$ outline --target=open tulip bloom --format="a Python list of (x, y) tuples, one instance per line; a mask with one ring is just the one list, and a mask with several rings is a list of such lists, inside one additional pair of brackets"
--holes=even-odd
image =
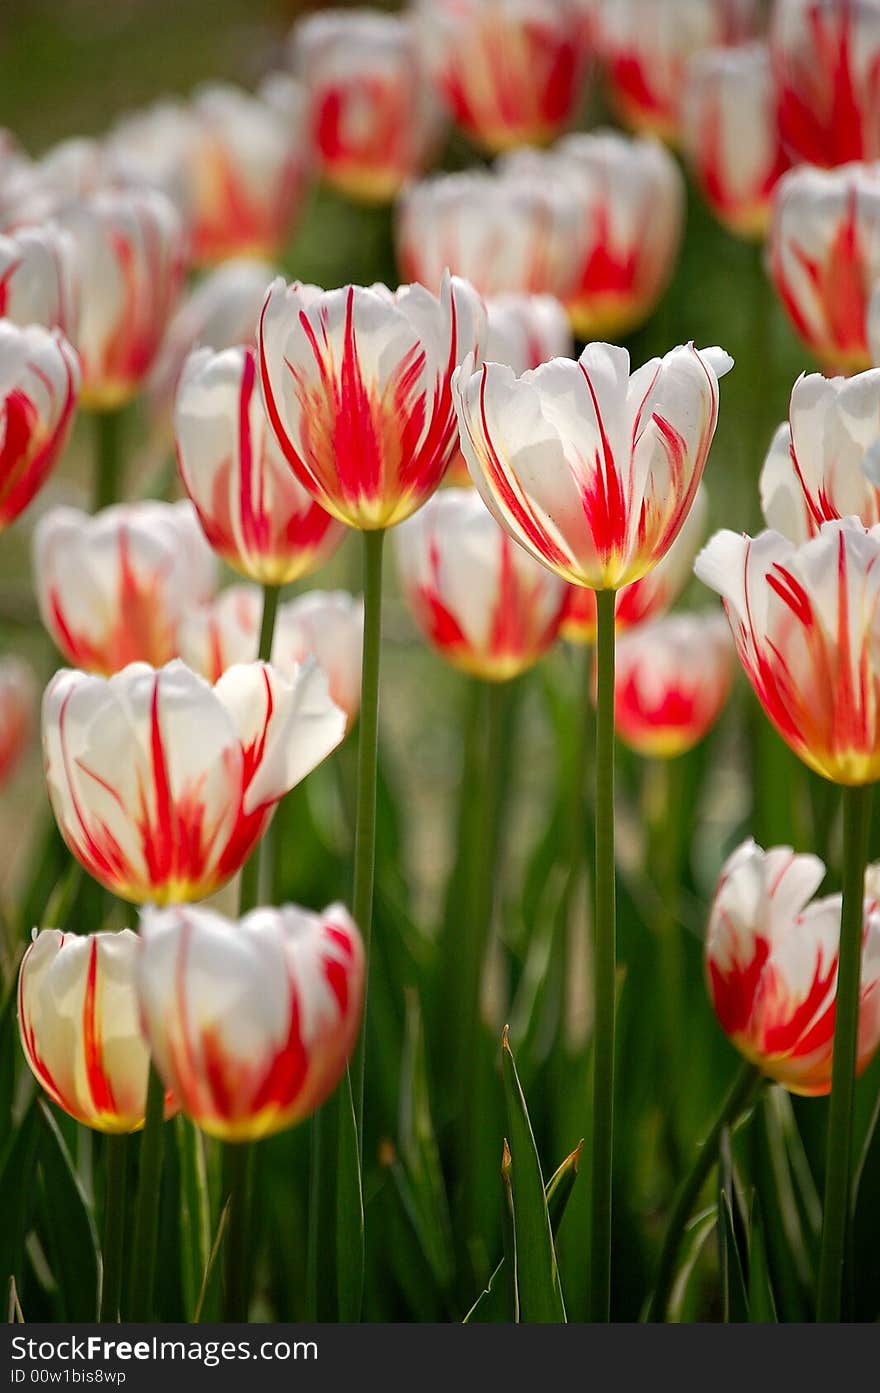
[(254, 1141), (301, 1121), (319, 1107), (338, 1084), (356, 1040), (363, 1002), (364, 957), (359, 931), (343, 906), (334, 904), (318, 915), (288, 904), (280, 908), (258, 908), (236, 923), (206, 908), (171, 907), (165, 910), (145, 910), (141, 917), (141, 949), (136, 968), (137, 994), (144, 1026), (157, 1069), (184, 1111), (206, 1132), (225, 1141)]
[[(841, 895), (813, 898), (825, 875), (825, 865), (814, 855), (797, 855), (788, 847), (777, 847), (765, 852), (749, 839), (730, 856), (722, 871), (711, 910), (705, 946), (706, 977), (710, 996), (720, 1024), (741, 1053), (769, 1077), (796, 1094), (825, 1095), (831, 1086), (841, 914)], [(880, 908), (874, 888), (875, 876), (869, 872), (865, 889), (860, 973), (857, 1072), (861, 1073), (880, 1046)]]
[(67, 669), (55, 675), (43, 700), (43, 742), (47, 783), (56, 821), (71, 851), (94, 878), (121, 897), (137, 903), (197, 900), (213, 893), (239, 870), (267, 827), (277, 802), (335, 748), (345, 732), (345, 715), (330, 701), (326, 676), (309, 661), (289, 679), (264, 662), (231, 667), (213, 687), (177, 660), (160, 669), (134, 663), (108, 680)]
[(85, 1126), (110, 1134), (135, 1132), (144, 1124), (150, 1052), (141, 1031), (134, 975), (140, 940), (129, 930), (79, 935), (48, 928), (36, 933), (18, 972), (18, 1018), (23, 1050), (34, 1075), (53, 1102)]
[(33, 534), (33, 572), (41, 618), (67, 661), (89, 672), (110, 675), (135, 661), (160, 667), (178, 655), (178, 627), (187, 608), (210, 599), (217, 585), (217, 562), (205, 540), (192, 505), (187, 501), (172, 504), (149, 501), (116, 505), (92, 516), (70, 507), (56, 507), (43, 515)]
[(0, 532), (16, 519), (42, 487), (67, 444), (76, 408), (81, 381), (78, 357), (58, 329), (50, 331), (34, 325), (21, 329), (9, 321), (0, 320)]

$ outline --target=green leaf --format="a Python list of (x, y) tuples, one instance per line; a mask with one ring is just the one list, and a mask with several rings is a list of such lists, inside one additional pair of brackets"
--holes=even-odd
[(21, 950), (17, 955), (10, 981), (0, 1012), (0, 1136), (10, 1136), (12, 1131), (12, 1119), (15, 1096), (17, 1065), (22, 1057), (18, 1042), (17, 1009), (17, 979), (19, 962), (22, 955)]
[(510, 1173), (516, 1244), (516, 1280), (520, 1320), (529, 1323), (565, 1322), (566, 1317), (542, 1172), (526, 1103), (520, 1085), (506, 1027), (502, 1039), (502, 1069), (506, 1102), (511, 1160)]
[[(196, 1302), (192, 1319), (194, 1323), (199, 1323), (205, 1314), (215, 1311), (219, 1306), (221, 1266), (218, 1261), (229, 1219), (231, 1200), (227, 1200), (220, 1215), (214, 1239), (205, 1269), (199, 1294)], [(209, 1318), (216, 1319), (216, 1315)]]
[(766, 1255), (781, 1320), (797, 1322), (809, 1319), (814, 1305), (815, 1277), (815, 1252), (821, 1218), (821, 1209), (788, 1095), (782, 1088), (772, 1087), (764, 1090), (753, 1124), (757, 1130), (756, 1163), (756, 1183), (763, 1200), (761, 1215)]
[(770, 1274), (762, 1213), (757, 1192), (754, 1197), (750, 1228), (748, 1276), (748, 1304), (749, 1320), (753, 1323), (777, 1323), (778, 1319), (775, 1298)]
[(749, 1318), (749, 1305), (746, 1279), (747, 1263), (743, 1259), (736, 1209), (737, 1205), (729, 1129), (725, 1129), (720, 1141), (718, 1173), (718, 1229), (722, 1308), (725, 1323), (747, 1322)]
[(33, 1179), (41, 1119), (37, 1107), (38, 1098), (35, 1091), (28, 1106), (11, 1136), (0, 1160), (0, 1193), (3, 1197), (3, 1221), (0, 1225), (0, 1281), (5, 1285), (11, 1277), (15, 1277), (18, 1288), (22, 1289), (21, 1279), (24, 1241), (31, 1222), (35, 1189)]
[(668, 1323), (689, 1323), (696, 1319), (696, 1313), (701, 1309), (703, 1280), (701, 1268), (701, 1259), (710, 1239), (715, 1232), (718, 1219), (717, 1206), (713, 1205), (692, 1219), (685, 1230), (679, 1267), (670, 1291), (667, 1312)]
[(180, 1195), (179, 1225), (180, 1229), (179, 1245), (182, 1289), (187, 1317), (192, 1319), (202, 1290), (210, 1254), (210, 1201), (203, 1134), (189, 1118), (179, 1115), (173, 1124), (178, 1156)]
[[(500, 1323), (512, 1318), (513, 1294), (506, 1280), (510, 1273), (506, 1269), (508, 1259), (505, 1255), (496, 1266), (485, 1289), (476, 1300), (464, 1318), (464, 1323)], [(581, 1141), (575, 1150), (565, 1158), (546, 1186), (545, 1194), (552, 1231), (555, 1239), (576, 1181), (583, 1145)], [(505, 1179), (504, 1167), (509, 1167), (509, 1150), (505, 1141), (505, 1156), (502, 1179)], [(508, 1187), (505, 1183), (505, 1197)]]
[(418, 997), (414, 989), (406, 992), (406, 1024), (401, 1074), (399, 1138), (399, 1153), (405, 1169), (413, 1201), (412, 1216), (418, 1239), (440, 1290), (447, 1293), (453, 1282), (452, 1234), (447, 1195), (431, 1113), (421, 1012)]
[(364, 1269), (364, 1224), (359, 1142), (355, 1117), (350, 1072), (346, 1072), (337, 1092), (338, 1122), (338, 1166), (336, 1178), (337, 1219), (336, 1230), (337, 1292), (338, 1318), (341, 1323), (351, 1323), (360, 1321), (363, 1293)]
[(101, 1259), (99, 1242), (92, 1209), (58, 1125), (47, 1103), (41, 1099), (38, 1105), (43, 1129), (39, 1157), (46, 1198), (44, 1219), (62, 1310), (62, 1319), (82, 1322), (96, 1320)]

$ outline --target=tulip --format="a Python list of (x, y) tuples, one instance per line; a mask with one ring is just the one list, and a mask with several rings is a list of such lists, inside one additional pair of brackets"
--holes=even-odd
[(580, 211), (577, 229), (568, 247), (568, 274), (563, 295), (573, 328), (581, 339), (625, 335), (649, 316), (672, 276), (680, 244), (684, 217), (684, 183), (674, 159), (655, 139), (633, 139), (612, 130), (567, 136), (545, 155), (527, 150), (507, 159), (507, 171), (532, 169), (534, 177), (562, 185), (575, 197)]
[(318, 915), (288, 904), (281, 908), (258, 908), (236, 923), (206, 908), (146, 909), (141, 915), (141, 950), (136, 969), (136, 985), (144, 1026), (157, 1068), (184, 1109), (207, 1134), (231, 1142), (254, 1141), (293, 1125), (315, 1112), (337, 1086), (355, 1043), (362, 1010), (364, 957), (359, 931), (343, 906), (334, 904)]
[(66, 338), (76, 341), (79, 308), (74, 246), (69, 236), (52, 224), (37, 228), (28, 227), (6, 236), (0, 234), (0, 316), (22, 327), (37, 323), (49, 329), (58, 328)]
[(191, 164), (193, 185), (192, 231), (194, 259), (201, 264), (214, 263), (231, 256), (272, 257), (279, 254), (304, 199), (308, 175), (305, 94), (301, 92), (298, 112), (294, 113), (292, 103), (286, 114), (257, 96), (253, 96), (230, 85), (205, 87), (197, 93), (192, 108), (195, 132)]
[(29, 167), (30, 162), (24, 149), (15, 134), (7, 128), (0, 126), (0, 191), (4, 182), (12, 176)]
[(295, 27), (290, 40), (294, 69), (307, 90), (310, 133), (325, 180), (349, 196), (371, 204), (391, 202), (406, 180), (416, 175), (425, 165), (439, 133), (439, 110), (418, 46), (414, 28), (408, 17), (364, 9), (352, 11), (331, 10), (304, 18)]
[(560, 358), (516, 379), (510, 368), (488, 362), (479, 370), (469, 358), (454, 376), (453, 385), (463, 450), (475, 483), (492, 514), (528, 552), (568, 581), (599, 590), (618, 589), (644, 577), (669, 549), (681, 529), (697, 493), (718, 417), (718, 380), (733, 364), (721, 349), (696, 350), (692, 344), (678, 348), (631, 374), (628, 351), (606, 344), (590, 344), (577, 362)]
[(788, 163), (778, 131), (769, 52), (765, 44), (756, 43), (733, 48), (708, 49), (694, 58), (689, 66), (682, 112), (682, 140), (697, 182), (715, 215), (733, 233), (748, 240), (762, 241), (769, 225), (773, 190)]
[(66, 669), (55, 675), (43, 700), (43, 741), (48, 791), (60, 830), (73, 854), (103, 886), (131, 901), (164, 903), (202, 898), (218, 889), (240, 869), (267, 826), (277, 801), (330, 753), (344, 736), (345, 716), (329, 699), (326, 677), (310, 662), (289, 679), (264, 663), (233, 667), (212, 687), (177, 660), (160, 669), (134, 663), (108, 680)]
[(171, 413), (175, 395), (186, 360), (196, 348), (210, 349), (216, 352), (241, 345), (250, 347), (255, 343), (257, 322), (269, 286), (277, 274), (277, 269), (268, 263), (248, 258), (229, 260), (207, 274), (183, 300), (172, 318), (149, 382), (151, 402), (156, 415), (161, 418)]
[(779, 129), (793, 159), (821, 166), (834, 166), (852, 160), (872, 160), (880, 157), (880, 3), (876, 0), (776, 0), (771, 27), (771, 44), (777, 97)]
[(184, 269), (184, 246), (180, 219), (171, 202), (159, 192), (148, 190), (103, 191), (68, 208), (61, 219), (75, 240), (81, 281), (82, 305), (78, 344), (83, 373), (83, 404), (95, 411), (109, 411), (124, 405), (140, 390), (154, 363), (178, 296)]
[[(765, 1074), (794, 1093), (812, 1096), (828, 1094), (831, 1084), (841, 918), (841, 895), (813, 898), (825, 875), (825, 866), (816, 856), (795, 854), (789, 847), (775, 847), (766, 852), (748, 839), (727, 859), (715, 894), (705, 944), (707, 987), (720, 1024), (740, 1052)], [(880, 916), (875, 875), (869, 872), (865, 888), (860, 975), (857, 1071), (862, 1072), (880, 1045)]]
[(775, 531), (764, 531), (753, 539), (726, 530), (716, 534), (696, 560), (697, 577), (722, 596), (743, 666), (767, 715), (794, 752), (810, 767), (827, 779), (846, 785), (872, 784), (880, 775), (880, 669), (874, 659), (875, 627), (880, 619), (880, 528), (866, 529), (856, 517), (821, 523), (814, 538), (798, 546)]
[(438, 652), (458, 668), (484, 680), (498, 682), (510, 680), (538, 662), (557, 637), (566, 596), (565, 584), (529, 556), (496, 524), (474, 491), (450, 488), (435, 496), (420, 513), (405, 523), (395, 535), (396, 553), (404, 597), (419, 629)]
[(722, 615), (714, 614), (675, 614), (641, 626), (622, 636), (617, 643), (615, 698), (615, 727), (622, 741), (643, 755), (665, 758), (681, 755), (702, 740), (717, 720), (727, 700), (733, 680), (733, 656), (727, 624)]
[[(129, 930), (79, 935), (45, 929), (35, 934), (20, 967), (18, 990), (18, 1016), (22, 1046), (31, 1071), (53, 1102), (81, 1123), (104, 1133), (121, 1134), (137, 1131), (144, 1124), (149, 1066), (149, 1051), (141, 1032), (135, 986), (135, 965), (140, 945), (137, 936)], [(166, 1111), (174, 1108), (170, 1095), (166, 1099)]]
[[(677, 538), (655, 567), (640, 580), (619, 590), (616, 595), (615, 622), (618, 635), (636, 626), (661, 617), (676, 601), (690, 578), (697, 552), (705, 539), (708, 511), (708, 499), (705, 488), (701, 486)], [(560, 633), (563, 638), (573, 643), (590, 644), (596, 641), (597, 609), (595, 591), (571, 584), (568, 591)]]
[[(279, 607), (271, 650), (271, 662), (281, 673), (292, 674), (309, 656), (313, 658), (327, 676), (331, 701), (346, 713), (349, 728), (357, 714), (360, 700), (363, 600), (342, 591), (331, 592), (310, 591)], [(181, 653), (189, 666), (213, 683), (231, 666), (256, 660), (264, 602), (258, 586), (234, 585), (224, 590), (212, 604), (193, 609), (181, 629)]]
[(31, 735), (36, 691), (33, 673), (25, 661), (13, 656), (0, 657), (0, 788), (8, 781), (17, 766)]
[(447, 268), (470, 281), (481, 294), (488, 297), (510, 293), (530, 295), (549, 294), (562, 298), (571, 280), (572, 247), (579, 245), (584, 210), (575, 192), (558, 178), (550, 180), (543, 166), (503, 163), (500, 168), (436, 176), (406, 188), (398, 205), (396, 232), (397, 257), (404, 276), (437, 291)]
[(104, 184), (124, 188), (152, 188), (167, 196), (178, 210), (185, 224), (189, 225), (192, 209), (191, 171), (194, 163), (195, 128), (192, 112), (182, 101), (163, 99), (142, 110), (129, 113), (116, 122), (103, 143)]
[(60, 332), (33, 325), (22, 329), (8, 321), (0, 321), (0, 532), (22, 512), (45, 482), (64, 449), (71, 429), (80, 387), (80, 371), (77, 356)]
[(216, 587), (216, 561), (200, 530), (194, 509), (188, 501), (171, 504), (151, 501), (113, 506), (93, 516), (68, 506), (54, 508), (41, 517), (33, 534), (33, 571), (41, 618), (66, 660), (90, 672), (109, 675), (136, 661), (160, 667), (178, 654), (178, 627), (188, 606), (209, 600)]
[(626, 123), (638, 130), (650, 132), (674, 143), (680, 135), (681, 103), (688, 63), (694, 55), (709, 47), (740, 42), (754, 31), (756, 0), (609, 0), (600, 9), (600, 46), (614, 103)]
[(14, 230), (28, 224), (42, 224), (57, 217), (70, 205), (93, 194), (105, 183), (106, 169), (102, 146), (97, 140), (83, 137), (73, 137), (61, 141), (47, 151), (39, 160), (19, 167), (6, 182), (2, 199), (3, 224), (7, 230)]
[(791, 393), (789, 422), (777, 431), (761, 473), (760, 487), (765, 523), (798, 545), (816, 534), (823, 522), (856, 515), (867, 528), (880, 523), (880, 494), (874, 461), (880, 447), (880, 371), (871, 370), (850, 378), (828, 379), (819, 374), (801, 375)]
[(416, 11), (421, 26), (424, 48), (436, 72), (436, 77), (450, 112), (460, 127), (492, 154), (523, 144), (542, 144), (554, 138), (570, 121), (577, 106), (592, 36), (590, 13), (582, 0), (490, 0), (422, 0)]
[(180, 473), (211, 546), (237, 571), (264, 584), (277, 587), (312, 573), (338, 548), (344, 534), (342, 526), (317, 504), (292, 472), (268, 422), (257, 381), (255, 349), (238, 347), (216, 354), (205, 348), (192, 354), (184, 366), (175, 404), (175, 426)]
[(852, 164), (828, 172), (804, 166), (790, 171), (778, 183), (769, 243), (769, 270), (787, 312), (801, 339), (831, 371), (858, 372), (870, 366), (867, 332), (868, 301), (880, 273), (880, 240), (876, 232), (880, 211), (880, 174), (875, 167)]
[(467, 353), (475, 351), (484, 332), (484, 312), (476, 294), (468, 284), (446, 276), (438, 298), (419, 285), (405, 286), (393, 293), (381, 285), (369, 289), (352, 286), (328, 292), (296, 283), (287, 288), (279, 278), (269, 290), (258, 330), (258, 356), (266, 410), (281, 449), (297, 479), (326, 510), (350, 526), (366, 530), (384, 529), (401, 521), (422, 505), (438, 486), (456, 448), (455, 421), (450, 382), (453, 371)]

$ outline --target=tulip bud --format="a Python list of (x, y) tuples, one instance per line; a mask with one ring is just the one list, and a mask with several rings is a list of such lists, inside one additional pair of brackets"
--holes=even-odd
[(177, 299), (184, 271), (184, 245), (181, 221), (171, 202), (159, 192), (144, 189), (99, 193), (66, 209), (61, 220), (76, 242), (82, 302), (78, 344), (83, 374), (83, 403), (93, 410), (109, 410), (122, 406), (137, 393), (152, 368)]
[(211, 546), (237, 571), (263, 584), (282, 585), (312, 573), (332, 555), (344, 538), (343, 528), (313, 498), (291, 470), (268, 422), (258, 384), (255, 349), (238, 347), (214, 355), (207, 348), (194, 352), (184, 366), (175, 402), (175, 428), (180, 473)]
[(263, 662), (233, 667), (212, 687), (177, 660), (160, 669), (134, 663), (108, 680), (65, 669), (51, 681), (43, 699), (43, 747), (48, 790), (58, 825), (71, 851), (89, 872), (115, 894), (138, 903), (164, 903), (205, 898), (238, 872), (268, 825), (277, 801), (330, 753), (344, 736), (345, 716), (329, 699), (327, 680), (314, 663), (305, 663), (290, 679)]
[(420, 513), (402, 525), (394, 538), (403, 594), (419, 628), (435, 649), (459, 668), (486, 681), (509, 681), (539, 660), (557, 637), (566, 595), (565, 585), (514, 543), (490, 515), (475, 491), (448, 488), (433, 498)]
[(14, 772), (32, 733), (36, 700), (36, 684), (32, 670), (23, 660), (14, 656), (0, 657), (0, 787), (7, 782)]
[(70, 507), (57, 507), (42, 515), (33, 533), (33, 574), (41, 616), (55, 643), (69, 662), (88, 671), (109, 675), (139, 660), (160, 667), (178, 654), (178, 629), (183, 613), (193, 604), (207, 601), (216, 589), (217, 565), (189, 501), (172, 504), (151, 501), (111, 506), (93, 516)]
[(58, 330), (49, 331), (34, 325), (22, 329), (8, 321), (0, 321), (0, 520), (0, 532), (23, 511), (47, 479), (65, 447), (70, 433), (80, 387), (80, 371), (77, 356)]
[(681, 614), (674, 614), (636, 628), (620, 637), (617, 644), (615, 691), (615, 729), (622, 740), (642, 755), (666, 758), (682, 755), (704, 738), (718, 718), (729, 696), (734, 672), (733, 651), (728, 627), (722, 614)]
[(164, 911), (144, 910), (141, 917), (141, 951), (135, 972), (143, 1023), (156, 1066), (182, 1107), (205, 1132), (226, 1141), (253, 1141), (289, 1127), (313, 1113), (336, 1088), (356, 1041), (363, 1003), (364, 959), (359, 931), (342, 905), (332, 905), (320, 915), (290, 905), (254, 910), (237, 923), (207, 909), (175, 906)]
[[(108, 1134), (130, 1133), (139, 1129), (144, 1123), (150, 1054), (141, 1032), (133, 972), (140, 942), (128, 928), (120, 932), (77, 935), (46, 928), (35, 935), (21, 965), (18, 990), (18, 1015), (22, 1046), (31, 1070), (52, 1101), (81, 1123)], [(169, 1095), (165, 1109), (174, 1107)]]
[(880, 274), (880, 241), (874, 233), (880, 213), (880, 171), (872, 166), (852, 164), (831, 171), (799, 166), (781, 178), (777, 187), (768, 251), (769, 271), (797, 334), (832, 374), (858, 372), (870, 366), (867, 330), (868, 302)]
[(327, 292), (297, 283), (287, 287), (278, 279), (269, 290), (258, 331), (258, 360), (267, 415), (287, 462), (301, 484), (323, 508), (348, 525), (367, 530), (391, 527), (417, 510), (437, 488), (453, 456), (457, 440), (451, 390), (451, 375), (467, 353), (475, 353), (485, 336), (485, 313), (471, 285), (446, 275), (438, 298), (419, 285), (405, 286), (393, 293), (383, 286), (349, 287)]
[[(771, 1078), (795, 1094), (826, 1095), (831, 1086), (842, 897), (812, 898), (825, 875), (825, 865), (813, 855), (797, 855), (788, 847), (776, 847), (765, 852), (749, 839), (732, 854), (723, 868), (711, 910), (705, 946), (706, 977), (709, 993), (721, 1026), (742, 1054)], [(880, 1045), (880, 906), (871, 888), (872, 874), (869, 870), (865, 902), (856, 1072), (862, 1072)]]

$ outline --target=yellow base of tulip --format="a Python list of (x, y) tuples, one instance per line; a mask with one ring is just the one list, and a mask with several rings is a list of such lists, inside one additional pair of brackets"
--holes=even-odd
[(80, 408), (95, 413), (106, 413), (120, 410), (132, 401), (138, 390), (138, 384), (127, 381), (110, 382), (94, 385), (83, 384), (80, 396)]
[(360, 167), (333, 166), (323, 168), (322, 176), (326, 184), (356, 202), (371, 206), (384, 206), (394, 202), (408, 176), (406, 172), (398, 170), (366, 170)]
[(607, 295), (574, 300), (567, 303), (566, 308), (572, 329), (576, 337), (585, 342), (616, 340), (637, 329), (648, 317), (653, 308), (653, 304), (623, 296)]

